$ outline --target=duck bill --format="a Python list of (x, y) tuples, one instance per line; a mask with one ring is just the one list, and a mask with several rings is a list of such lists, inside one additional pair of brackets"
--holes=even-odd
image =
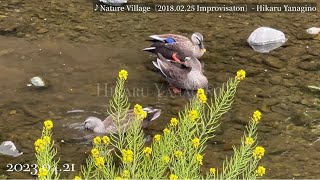
[(204, 52), (206, 52), (206, 48), (205, 50), (204, 45), (202, 42), (199, 46), (201, 51)]

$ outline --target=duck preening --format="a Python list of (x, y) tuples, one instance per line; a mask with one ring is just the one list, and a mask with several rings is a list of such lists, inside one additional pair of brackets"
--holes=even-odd
[[(116, 126), (113, 119), (111, 115), (110, 115), (103, 121), (96, 117), (91, 116), (86, 119), (83, 125), (84, 125), (85, 129), (89, 129), (92, 130), (97, 133), (106, 134), (115, 133), (116, 131)], [(160, 116), (162, 110), (150, 107), (146, 107), (142, 109), (147, 112), (147, 116), (142, 122), (144, 127), (145, 125), (145, 124), (156, 119)], [(129, 128), (132, 123), (134, 119), (134, 114), (132, 109), (131, 109), (126, 113), (128, 113), (120, 127), (121, 130), (125, 131)]]
[(197, 32), (196, 32), (194, 33), (193, 33), (190, 41), (187, 37), (175, 34), (170, 34), (154, 35), (148, 36), (153, 40), (150, 40), (154, 42), (150, 47), (143, 49), (143, 51), (147, 51), (156, 54), (160, 53), (164, 57), (167, 59), (172, 60), (179, 62), (184, 61), (186, 57), (191, 57), (200, 58), (206, 51), (203, 40), (203, 35)]
[(181, 92), (181, 89), (190, 90), (196, 90), (200, 88), (205, 88), (208, 86), (208, 82), (207, 77), (203, 75), (202, 66), (200, 62), (197, 58), (191, 57), (186, 57), (182, 63), (183, 63), (185, 67), (180, 67), (171, 62), (168, 62), (168, 59), (167, 59), (159, 53), (158, 52), (158, 57), (156, 61), (153, 61), (154, 66), (160, 70), (165, 77), (171, 87), (175, 93), (177, 93)]

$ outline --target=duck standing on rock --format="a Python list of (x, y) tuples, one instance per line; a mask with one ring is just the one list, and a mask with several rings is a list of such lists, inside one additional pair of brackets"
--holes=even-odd
[[(85, 129), (89, 129), (94, 131), (96, 133), (107, 134), (114, 133), (116, 130), (116, 126), (113, 119), (111, 115), (110, 115), (103, 121), (96, 117), (91, 116), (86, 119), (83, 125), (84, 125)], [(152, 121), (156, 119), (160, 116), (161, 112), (161, 110), (150, 107), (146, 107), (142, 109), (147, 112), (147, 117), (141, 122), (146, 123)], [(126, 118), (120, 128), (124, 131), (126, 131), (129, 127), (134, 119), (134, 114), (132, 109), (129, 109)]]
[(208, 84), (208, 80), (206, 76), (203, 75), (202, 66), (200, 62), (197, 58), (191, 57), (185, 57), (184, 62), (180, 62), (186, 67), (180, 67), (175, 65), (174, 63), (168, 62), (168, 59), (167, 59), (159, 53), (158, 52), (158, 56), (157, 61), (153, 61), (154, 66), (159, 69), (166, 78), (166, 79), (169, 83), (170, 86), (175, 93), (180, 93), (181, 89), (190, 90), (196, 90), (200, 88), (207, 88)]
[(144, 49), (143, 50), (143, 51), (147, 51), (156, 54), (160, 53), (164, 57), (167, 59), (172, 60), (179, 62), (184, 61), (185, 58), (188, 57), (200, 58), (206, 51), (203, 40), (203, 35), (198, 32), (194, 32), (191, 37), (191, 42), (187, 37), (175, 34), (173, 34), (151, 35), (150, 37), (154, 43), (149, 47)]

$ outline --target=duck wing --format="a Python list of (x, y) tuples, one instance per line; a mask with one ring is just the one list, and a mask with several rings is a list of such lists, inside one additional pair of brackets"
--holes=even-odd
[(169, 62), (160, 54), (158, 54), (157, 62), (155, 62), (153, 63), (158, 65), (156, 66), (162, 73), (166, 78), (168, 82), (178, 87), (182, 87), (187, 78), (188, 73), (191, 71), (191, 68), (181, 68)]
[(163, 42), (167, 42), (164, 40), (168, 39), (172, 39), (177, 42), (186, 41), (190, 41), (187, 37), (175, 34), (163, 34), (159, 35), (154, 35), (148, 36), (154, 40)]

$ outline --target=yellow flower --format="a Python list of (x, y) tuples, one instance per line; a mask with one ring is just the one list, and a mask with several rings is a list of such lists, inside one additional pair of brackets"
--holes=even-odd
[(163, 162), (167, 164), (168, 163), (170, 162), (170, 157), (166, 155), (162, 157)]
[(134, 155), (132, 150), (124, 150), (126, 149), (122, 150), (122, 159), (124, 163), (129, 163), (133, 162)]
[(174, 127), (178, 125), (179, 121), (175, 118), (171, 118), (170, 122), (170, 126)]
[(121, 180), (123, 179), (119, 176), (118, 176), (114, 179), (117, 180)]
[(210, 168), (209, 171), (210, 173), (215, 174), (216, 172), (216, 168)]
[(264, 156), (265, 152), (265, 149), (261, 146), (257, 146), (254, 150), (253, 155), (255, 158), (259, 158), (260, 159)]
[(178, 176), (174, 174), (171, 174), (169, 177), (170, 180), (178, 180)]
[(45, 129), (49, 130), (53, 128), (53, 122), (50, 120), (46, 120), (44, 123), (44, 125)]
[(149, 156), (152, 152), (152, 148), (148, 147), (145, 147), (143, 151), (143, 153), (147, 156)]
[(79, 176), (75, 176), (74, 179), (75, 180), (81, 180), (83, 179)]
[(203, 159), (203, 156), (199, 154), (196, 154), (196, 159), (200, 165), (203, 165), (203, 161), (202, 163)]
[(160, 142), (161, 136), (162, 135), (157, 134), (154, 136), (154, 140), (158, 142), (159, 140)]
[(47, 168), (43, 167), (41, 169), (40, 167), (38, 174), (38, 178), (44, 178), (48, 176), (48, 172)]
[(91, 155), (94, 157), (98, 157), (100, 152), (99, 151), (97, 148), (93, 148), (91, 151)]
[(103, 136), (102, 139), (103, 143), (107, 145), (110, 143), (110, 138), (107, 136)]
[(121, 80), (126, 80), (128, 76), (128, 72), (125, 70), (120, 70), (119, 73), (119, 75), (118, 75)]
[(103, 157), (96, 157), (95, 160), (95, 165), (99, 168), (103, 168), (104, 166), (105, 161)]
[(199, 96), (200, 95), (205, 94), (205, 92), (203, 88), (199, 88), (197, 91), (197, 95)]
[(96, 144), (96, 145), (101, 143), (101, 138), (98, 136), (97, 136), (93, 139), (93, 143)]
[(260, 176), (263, 176), (264, 175), (266, 170), (263, 166), (259, 166), (256, 171), (256, 174)]
[(191, 118), (193, 122), (195, 119), (199, 118), (199, 113), (195, 110), (191, 110), (189, 114), (189, 115)]
[(163, 130), (164, 134), (169, 134), (170, 132), (171, 131), (167, 128), (166, 128)]
[(128, 170), (124, 170), (122, 174), (122, 178), (129, 178), (130, 176), (130, 171)]
[(239, 80), (241, 80), (245, 79), (246, 73), (244, 70), (241, 70), (237, 71), (236, 79)]
[(204, 89), (201, 88), (197, 90), (197, 94), (198, 100), (202, 103), (206, 103), (207, 99), (207, 98), (205, 94)]
[(192, 141), (193, 146), (195, 147), (199, 147), (200, 143), (200, 139), (198, 138), (194, 138)]
[(137, 103), (134, 107), (134, 113), (137, 119), (142, 120), (146, 118), (147, 116), (147, 112), (143, 110), (142, 106), (138, 104)]
[(43, 150), (45, 146), (45, 143), (43, 139), (37, 139), (34, 144), (35, 148), (35, 149), (37, 153)]
[(249, 137), (246, 137), (245, 142), (245, 144), (250, 145), (252, 145), (254, 142), (253, 138)]
[(44, 143), (49, 144), (50, 144), (51, 140), (51, 137), (47, 136), (45, 136), (42, 138)]
[(257, 112), (256, 110), (253, 114), (253, 119), (255, 122), (259, 122), (261, 120), (262, 114), (261, 112), (257, 110)]
[(174, 155), (178, 158), (182, 157), (183, 156), (183, 152), (179, 150), (178, 150), (174, 152)]

